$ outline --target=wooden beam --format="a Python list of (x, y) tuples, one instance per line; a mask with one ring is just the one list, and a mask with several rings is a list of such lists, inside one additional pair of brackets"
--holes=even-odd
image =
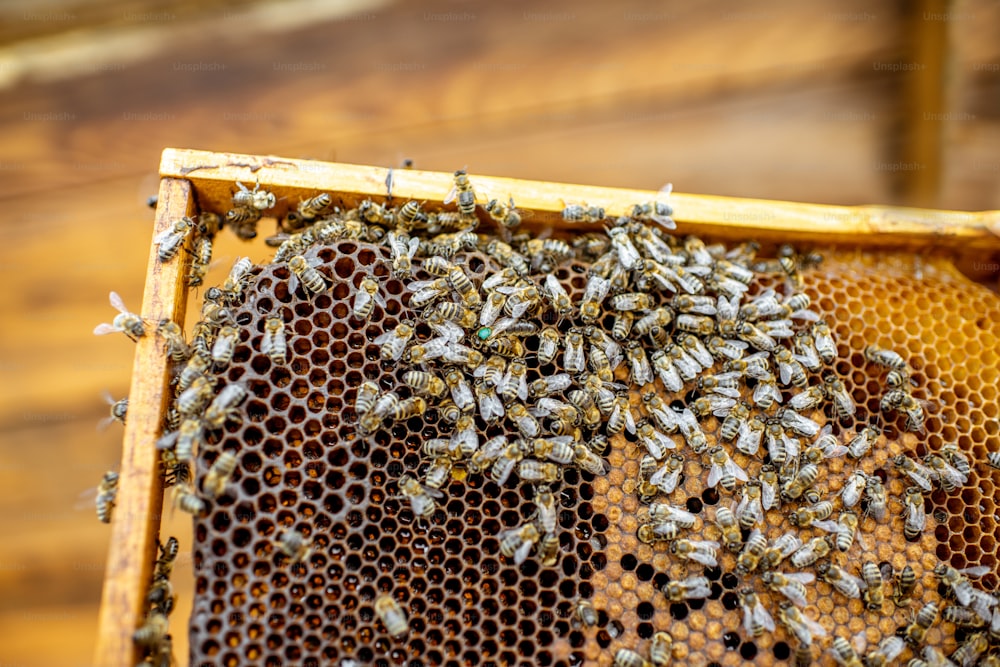
[[(966, 212), (880, 206), (849, 207), (675, 193), (670, 197), (679, 233), (693, 233), (721, 239), (755, 239), (765, 242), (798, 242), (848, 245), (862, 242), (869, 247), (959, 247), (963, 249), (997, 250), (1000, 246), (1000, 211)], [(258, 180), (279, 198), (278, 205), (267, 213), (281, 217), (300, 200), (324, 190), (349, 207), (366, 198), (386, 200), (387, 168), (281, 158), (175, 149), (164, 150), (160, 170), (162, 177), (191, 179), (201, 209), (224, 213), (230, 206), (236, 180), (251, 185)], [(569, 201), (604, 207), (610, 215), (620, 215), (637, 203), (657, 198), (656, 192), (471, 175), (475, 190), (489, 197), (514, 197), (516, 205), (530, 213), (530, 225), (567, 229), (575, 227), (561, 219), (561, 211)], [(393, 195), (399, 200), (412, 199), (427, 202), (430, 209), (438, 208), (453, 182), (452, 173), (397, 169), (393, 174)]]
[[(157, 259), (157, 247), (151, 243), (141, 315), (149, 320), (146, 336), (140, 338), (136, 346), (129, 398), (129, 412), (125, 431), (117, 502), (112, 521), (112, 534), (103, 592), (94, 665), (111, 667), (133, 667), (137, 662), (132, 634), (145, 620), (147, 605), (145, 598), (152, 571), (163, 501), (158, 451), (155, 446), (171, 394), (167, 361), (160, 338), (155, 335), (156, 322), (167, 317), (182, 325), (187, 297), (185, 252), (172, 262), (162, 263)], [(169, 227), (176, 218), (195, 213), (191, 183), (185, 180), (168, 178), (161, 181), (153, 236)]]

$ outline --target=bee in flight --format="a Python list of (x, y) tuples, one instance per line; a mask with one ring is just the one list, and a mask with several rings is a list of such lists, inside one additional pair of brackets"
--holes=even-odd
[(144, 321), (140, 316), (128, 311), (122, 299), (116, 292), (112, 291), (109, 295), (110, 304), (119, 312), (110, 324), (104, 323), (99, 324), (94, 330), (94, 335), (103, 335), (120, 332), (124, 333), (134, 341), (146, 334)]

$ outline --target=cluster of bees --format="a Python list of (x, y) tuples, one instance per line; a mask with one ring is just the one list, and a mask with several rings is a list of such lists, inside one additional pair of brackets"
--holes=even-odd
[(174, 608), (175, 598), (170, 580), (170, 576), (179, 551), (179, 541), (171, 536), (164, 544), (158, 544), (159, 556), (155, 563), (152, 582), (147, 592), (146, 601), (150, 606), (143, 625), (134, 632), (133, 639), (136, 644), (143, 652), (144, 663), (159, 667), (169, 667), (174, 664), (171, 638), (168, 619)]
[[(452, 429), (451, 434), (424, 442), (420, 474), (402, 474), (395, 482), (418, 522), (435, 516), (447, 481), (481, 473), (500, 485), (515, 477), (530, 489), (536, 511), (529, 520), (500, 534), (500, 552), (517, 565), (535, 555), (544, 566), (557, 564), (560, 552), (555, 494), (567, 466), (604, 476), (608, 447), (626, 433), (644, 449), (634, 490), (648, 506), (636, 537), (645, 544), (663, 544), (673, 558), (703, 568), (717, 566), (720, 548), (735, 554), (746, 635), (777, 631), (774, 615), (796, 641), (795, 664), (810, 665), (825, 628), (805, 614), (806, 586), (818, 578), (876, 612), (889, 600), (903, 607), (917, 585), (910, 566), (896, 573), (865, 561), (856, 575), (837, 563), (855, 547), (860, 512), (885, 522), (888, 502), (884, 480), (856, 468), (837, 497), (823, 497), (814, 487), (830, 458), (864, 459), (879, 443), (881, 418), (850, 432), (839, 426), (855, 420), (858, 408), (835, 371), (837, 348), (828, 325), (812, 310), (800, 274), (822, 259), (782, 246), (775, 260), (759, 260), (754, 242), (730, 248), (670, 235), (672, 209), (662, 201), (641, 202), (618, 216), (585, 204), (568, 204), (562, 215), (569, 222), (605, 223), (604, 231), (579, 235), (571, 242), (516, 232), (523, 217), (511, 198), (482, 200), (462, 170), (445, 200), (457, 210), (426, 211), (414, 200), (396, 207), (368, 200), (342, 211), (327, 193), (302, 201), (267, 242), (289, 270), (288, 290), (306, 300), (333, 287), (317, 250), (344, 238), (386, 246), (393, 277), (404, 282), (414, 316), (376, 339), (383, 362), (405, 365), (401, 386), (390, 392), (369, 381), (359, 386), (353, 408), (358, 434), (363, 438), (434, 409)], [(209, 287), (189, 344), (178, 325), (165, 319), (154, 327), (175, 367), (175, 396), (158, 446), (176, 507), (198, 516), (223, 494), (236, 462), (235, 454), (222, 451), (201, 474), (193, 474), (195, 456), (229, 420), (238, 420), (247, 389), (221, 378), (240, 336), (232, 310), (242, 302), (257, 268), (240, 258), (221, 287)], [(933, 571), (947, 591), (947, 602), (922, 606), (909, 624), (868, 651), (834, 636), (830, 653), (845, 667), (886, 665), (912, 648), (911, 666), (998, 664), (1000, 609), (997, 598), (974, 587), (968, 577), (985, 573), (940, 565)], [(190, 286), (200, 285), (211, 258), (212, 237), (227, 225), (242, 238), (254, 238), (261, 213), (276, 204), (273, 193), (240, 184), (225, 218), (209, 213), (181, 219), (157, 238), (160, 261), (172, 261), (191, 242)], [(967, 483), (971, 464), (957, 446), (947, 445), (919, 460), (902, 454), (893, 460), (896, 473), (911, 482), (904, 495), (903, 535), (916, 540), (925, 529), (924, 496), (938, 486), (950, 494)], [(705, 486), (730, 493), (733, 502), (719, 504), (712, 519), (720, 541), (686, 537), (698, 516), (659, 499), (677, 489), (686, 463), (693, 459), (708, 471)], [(868, 347), (863, 357), (886, 374), (882, 413), (903, 413), (908, 430), (924, 430), (925, 405), (914, 396), (908, 363), (895, 351)], [(619, 667), (666, 666), (673, 656), (671, 635), (658, 632), (646, 654), (620, 648), (613, 661)], [(938, 617), (971, 630), (950, 660), (923, 643)], [(379, 279), (365, 276), (351, 296), (352, 316), (362, 321), (385, 304)], [(670, 602), (706, 598), (711, 590), (709, 579), (696, 573), (666, 583), (660, 590)], [(268, 318), (259, 350), (279, 366), (287, 361), (286, 323), (278, 316)], [(408, 617), (393, 595), (382, 594), (374, 609), (392, 638), (408, 633)], [(122, 332), (134, 339), (147, 334), (147, 323), (110, 295), (119, 315), (94, 333)], [(576, 303), (553, 271), (570, 260), (589, 263), (583, 295)], [(311, 541), (295, 530), (280, 533), (275, 546), (294, 567), (311, 553)], [(761, 530), (768, 512), (781, 511), (796, 529), (770, 542)], [(477, 282), (464, 261), (473, 251), (485, 254), (501, 268)], [(97, 508), (102, 521), (110, 521), (114, 482), (106, 476)], [(151, 624), (165, 624), (166, 612), (156, 606), (135, 641), (150, 648)], [(778, 273), (786, 278), (783, 291), (751, 289), (755, 277)], [(593, 608), (581, 599), (576, 616), (585, 627), (598, 623)], [(756, 590), (777, 592), (778, 608), (769, 612)], [(478, 233), (479, 207), (497, 229), (493, 234)], [(714, 437), (704, 423), (713, 417), (721, 423)], [(812, 527), (821, 531), (805, 541), (799, 534)], [(486, 425), (502, 433), (483, 440)], [(992, 454), (987, 463), (1000, 468), (1000, 454)]]

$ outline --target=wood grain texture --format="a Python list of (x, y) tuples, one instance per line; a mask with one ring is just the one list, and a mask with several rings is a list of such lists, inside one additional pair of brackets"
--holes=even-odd
[[(94, 664), (111, 667), (130, 667), (138, 662), (132, 632), (143, 623), (148, 607), (145, 597), (151, 576), (163, 502), (163, 494), (158, 451), (154, 445), (162, 430), (162, 419), (172, 394), (169, 384), (168, 361), (159, 338), (154, 334), (155, 323), (166, 317), (182, 325), (187, 299), (184, 253), (172, 262), (159, 262), (156, 245), (151, 245), (141, 313), (149, 320), (147, 335), (137, 341), (130, 390), (129, 416), (126, 423), (117, 503), (112, 523), (112, 533), (100, 613)], [(190, 182), (180, 179), (167, 179), (161, 181), (154, 235), (169, 229), (178, 217), (196, 213)]]

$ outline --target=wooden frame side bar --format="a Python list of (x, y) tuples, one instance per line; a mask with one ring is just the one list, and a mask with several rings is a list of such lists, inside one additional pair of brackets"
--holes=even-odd
[[(766, 242), (803, 242), (821, 244), (863, 244), (874, 247), (945, 247), (987, 251), (1000, 249), (1000, 211), (964, 212), (881, 206), (850, 207), (676, 193), (670, 196), (679, 233), (695, 233), (722, 239), (754, 239)], [(349, 207), (368, 197), (381, 201), (386, 199), (387, 168), (280, 158), (175, 149), (165, 149), (161, 162), (161, 176), (191, 179), (203, 209), (223, 213), (230, 207), (235, 180), (251, 186), (258, 180), (279, 198), (279, 204), (267, 214), (281, 216), (300, 201), (321, 191), (328, 192)], [(513, 194), (517, 206), (531, 213), (526, 222), (533, 226), (580, 229), (580, 225), (562, 221), (561, 210), (570, 202), (604, 207), (610, 215), (620, 215), (637, 203), (656, 198), (657, 192), (522, 180), (475, 175), (470, 176), (477, 193), (505, 200)], [(393, 170), (393, 197), (428, 202), (428, 208), (437, 208), (453, 184), (451, 173), (414, 170)]]
[[(170, 395), (169, 376), (161, 339), (155, 333), (156, 324), (163, 318), (170, 318), (182, 325), (187, 296), (185, 280), (189, 253), (183, 251), (171, 262), (163, 264), (157, 259), (157, 247), (151, 243), (141, 314), (147, 320), (146, 335), (137, 341), (129, 397), (129, 411), (125, 429), (117, 503), (111, 525), (112, 534), (103, 591), (94, 664), (103, 667), (132, 667), (138, 662), (132, 637), (133, 631), (144, 622), (147, 605), (145, 599), (155, 557), (163, 500), (158, 451), (155, 446)], [(192, 184), (187, 180), (167, 178), (161, 180), (153, 236), (168, 228), (179, 217), (196, 213)]]

